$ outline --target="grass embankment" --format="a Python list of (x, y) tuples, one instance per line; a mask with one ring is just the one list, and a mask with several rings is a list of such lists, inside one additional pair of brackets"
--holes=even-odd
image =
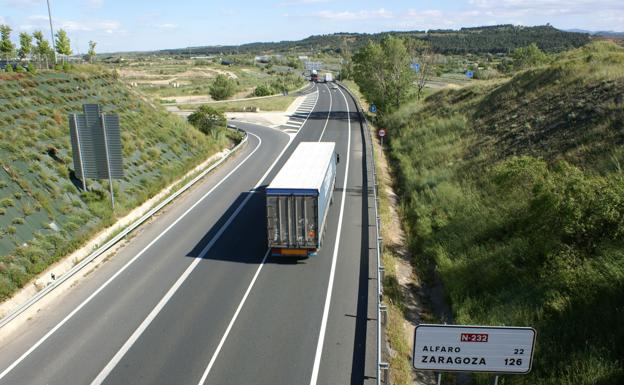
[[(397, 260), (401, 258), (398, 254), (399, 250), (403, 248), (402, 240), (397, 234), (400, 223), (392, 223), (399, 220), (393, 214), (392, 202), (388, 193), (392, 190), (393, 182), (386, 156), (381, 149), (380, 144), (377, 140), (373, 140), (373, 146), (378, 187), (379, 203), (378, 209), (381, 220), (381, 234), (384, 244), (382, 262), (385, 270), (383, 283), (384, 299), (388, 312), (385, 328), (386, 338), (393, 353), (387, 358), (390, 368), (390, 379), (392, 384), (399, 385), (412, 385), (411, 352), (408, 341), (412, 338), (406, 332), (404, 325), (406, 308), (403, 290), (400, 286), (396, 268)], [(350, 80), (345, 80), (341, 82), (359, 99), (363, 108), (367, 109), (368, 105), (364, 99), (356, 83)], [(376, 128), (371, 124), (369, 128), (374, 139), (376, 136)]]
[[(248, 100), (219, 102), (205, 103), (205, 104), (225, 112), (244, 112), (267, 111), (285, 111), (291, 103), (295, 100), (296, 96), (277, 96), (265, 98)], [(185, 105), (178, 105), (178, 108), (185, 110), (196, 110), (201, 105), (197, 104), (187, 104)]]
[[(0, 84), (0, 226), (0, 300), (4, 300), (51, 264), (75, 249), (93, 234), (140, 204), (209, 156), (228, 145), (225, 130), (213, 136), (206, 136), (185, 122), (140, 100), (110, 73), (85, 67), (68, 73), (42, 72), (36, 75), (18, 74), (3, 75)], [(73, 167), (67, 117), (69, 113), (82, 113), (82, 103), (100, 103), (106, 112), (119, 114), (121, 121), (125, 178), (114, 182), (116, 206), (115, 213), (111, 211), (107, 181), (89, 181), (89, 192), (82, 192), (80, 183), (73, 179)]]
[[(509, 80), (501, 80), (455, 90), (443, 90), (427, 98), (424, 104), (407, 105), (383, 121), (391, 133), (389, 143), (405, 226), (415, 263), (429, 280), (435, 272), (441, 278), (458, 324), (514, 325), (535, 327), (538, 333), (536, 353), (532, 373), (521, 376), (505, 376), (505, 384), (622, 384), (624, 380), (624, 177), (621, 166), (624, 160), (624, 48), (604, 42), (561, 54), (553, 64), (521, 72)], [(478, 384), (490, 384), (491, 376), (475, 376)]]

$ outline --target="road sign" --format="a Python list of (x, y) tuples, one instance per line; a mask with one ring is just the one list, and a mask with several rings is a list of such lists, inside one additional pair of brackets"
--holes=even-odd
[(379, 129), (378, 132), (379, 137), (383, 137), (382, 138), (386, 135), (386, 130), (384, 129)]
[(372, 104), (371, 104), (369, 108), (369, 110), (371, 113), (375, 113), (377, 112), (377, 108), (376, 105)]
[(83, 114), (69, 114), (70, 135), (74, 165), (76, 176), (82, 180), (84, 189), (87, 189), (86, 178), (103, 179), (109, 179), (112, 206), (114, 209), (114, 201), (112, 179), (119, 179), (124, 177), (123, 169), (120, 127), (118, 115), (103, 114), (98, 104), (83, 104)]
[(411, 66), (412, 70), (416, 71), (414, 72), (419, 72), (420, 70), (420, 64), (418, 63), (412, 63)]
[(470, 79), (472, 79), (474, 75), (474, 72), (470, 70), (466, 71), (466, 77)]
[(454, 325), (441, 325), (421, 324), (416, 327), (414, 336), (413, 367), (418, 370), (430, 370), (442, 372), (449, 371), (458, 371), (525, 374), (530, 371), (532, 362), (536, 333), (533, 328), (525, 327), (458, 326)]

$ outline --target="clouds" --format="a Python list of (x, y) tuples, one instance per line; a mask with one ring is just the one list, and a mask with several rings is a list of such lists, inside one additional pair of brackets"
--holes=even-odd
[(287, 6), (310, 5), (311, 4), (327, 3), (330, 0), (288, 0), (278, 3), (277, 5), (282, 7)]
[[(120, 22), (113, 20), (65, 20), (53, 18), (55, 29), (63, 29), (69, 32), (102, 32), (108, 34), (112, 34), (122, 31)], [(19, 28), (20, 30), (29, 31), (40, 29), (44, 29), (48, 27), (48, 15), (35, 15), (28, 16), (27, 20), (27, 24), (22, 24)]]
[(393, 13), (383, 8), (379, 8), (381, 9), (371, 11), (367, 10), (353, 11), (322, 11), (315, 13), (315, 17), (316, 16), (322, 19), (341, 21), (371, 20), (378, 19), (391, 19), (395, 17)]
[(624, 29), (624, 0), (465, 0), (464, 4), (454, 7), (441, 4), (441, 8), (423, 9), (409, 8), (405, 10), (394, 5), (378, 9), (349, 9), (325, 10), (309, 13), (315, 18), (332, 22), (345, 22), (370, 21), (365, 25), (369, 30), (376, 27), (379, 31), (397, 29), (407, 30), (412, 29), (423, 30), (445, 28), (457, 28), (483, 25), (504, 24), (527, 25), (542, 25), (549, 23), (561, 28), (582, 28), (594, 30), (603, 30), (607, 29), (620, 30)]
[(155, 24), (154, 27), (156, 27), (158, 29), (168, 30), (177, 29), (178, 27), (178, 25), (173, 23), (163, 23), (159, 24)]
[(4, 1), (0, 1), (0, 2), (9, 6), (20, 7), (29, 7), (34, 5), (38, 5), (42, 2), (39, 0), (2, 0)]

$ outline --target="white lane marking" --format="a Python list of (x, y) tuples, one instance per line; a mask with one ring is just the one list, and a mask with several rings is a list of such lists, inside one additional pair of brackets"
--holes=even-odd
[(262, 261), (257, 270), (234, 314), (232, 318), (213, 355), (198, 384), (203, 385), (218, 356), (218, 355), (224, 344), (232, 328), (250, 293), (258, 277), (261, 270), (264, 265), (270, 250), (269, 248), (264, 256)]
[(310, 385), (316, 385), (317, 383), (323, 347), (332, 293), (335, 275), (337, 257), (340, 241), (340, 236), (344, 211), (346, 197), (347, 183), (349, 171), (351, 132), (351, 127), (350, 114), (347, 100), (341, 89), (340, 92), (345, 100), (348, 120), (348, 142), (346, 158), (346, 168), (343, 186), (339, 219), (337, 232), (337, 236), (334, 247), (328, 287), (325, 302), (321, 326), (316, 351)]
[[(183, 283), (208, 251), (238, 214), (240, 211), (276, 164), (289, 146), (295, 136), (289, 136), (289, 140), (280, 153), (264, 174), (258, 181), (251, 190), (249, 194), (215, 236), (199, 255), (170, 289), (148, 316), (135, 331), (122, 347), (105, 367), (92, 382), (91, 385), (101, 384), (145, 330)], [(265, 262), (268, 251), (263, 259), (253, 279), (243, 300), (239, 306), (241, 308), (254, 283), (256, 278)], [(232, 324), (235, 319), (233, 317)]]
[(254, 134), (248, 133), (258, 138), (259, 142), (255, 149), (242, 161), (213, 187), (164, 230), (137, 254), (103, 284), (88, 297), (53, 328), (49, 331), (24, 353), (0, 374), (0, 379), (2, 379), (59, 329), (66, 323), (79, 311), (85, 306), (98, 294), (105, 288), (134, 262), (140, 257), (154, 244), (173, 227), (215, 190), (239, 168), (259, 149), (262, 144), (261, 138)]
[[(323, 136), (328, 124), (331, 113), (332, 106), (333, 100), (332, 95), (333, 94), (329, 93), (330, 99), (330, 103), (327, 116), (326, 121), (325, 123), (319, 139), (319, 143), (320, 142)], [(329, 88), (326, 84), (326, 86), (328, 89), (329, 91)]]
[(104, 382), (107, 377), (139, 338), (186, 280), (200, 262), (237, 216), (253, 194), (248, 194), (223, 226), (219, 230), (206, 246), (187, 268), (184, 272), (170, 288), (130, 337), (107, 364), (99, 373), (95, 379), (91, 383), (91, 385), (98, 385)]
[[(101, 384), (147, 328), (195, 268), (201, 260), (235, 218), (269, 173), (277, 163), (294, 138), (294, 136), (289, 136), (289, 140), (278, 156), (251, 190), (249, 194), (219, 231), (185, 271), (136, 330), (121, 348), (92, 382), (91, 385)], [(267, 251), (242, 301), (238, 306), (241, 308), (259, 273), (266, 260), (269, 251)], [(234, 317), (231, 322), (232, 324), (238, 314), (238, 309)], [(223, 339), (224, 340), (230, 329), (226, 329), (226, 334)]]
[[(233, 326), (251, 290), (262, 267), (263, 267), (269, 252), (267, 249), (267, 253), (265, 256), (249, 286), (228, 326), (207, 366), (198, 384), (199, 385), (204, 385), (205, 382)], [(288, 144), (284, 148), (270, 168), (260, 180), (258, 186), (263, 181), (273, 167), (282, 156), (291, 143), (301, 130), (300, 128), (295, 135), (291, 135), (291, 139)], [(338, 225), (341, 226), (342, 216), (344, 205), (344, 200), (346, 189), (343, 189), (343, 203), (341, 209), (341, 218)], [(347, 158), (347, 172), (345, 176), (345, 188), (346, 186), (346, 178), (348, 175), (348, 168), (349, 162)], [(350, 142), (350, 131), (349, 133), (349, 144)], [(319, 142), (322, 138), (322, 133), (319, 140)], [(330, 111), (331, 109), (331, 100), (330, 102)], [(318, 103), (318, 96), (316, 100)], [(327, 118), (329, 120), (329, 113)], [(338, 231), (340, 233), (340, 226)], [(348, 147), (350, 149), (350, 143)]]
[(303, 125), (301, 124), (293, 124), (287, 123), (282, 126), (292, 127), (299, 128)]

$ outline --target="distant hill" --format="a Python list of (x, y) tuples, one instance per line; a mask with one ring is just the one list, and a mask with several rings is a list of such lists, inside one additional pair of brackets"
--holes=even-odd
[[(347, 43), (353, 51), (371, 40), (379, 40), (387, 34), (409, 37), (429, 42), (434, 51), (441, 53), (454, 53), (458, 54), (471, 53), (506, 53), (516, 48), (535, 43), (543, 50), (549, 52), (557, 52), (582, 46), (590, 41), (589, 34), (563, 31), (549, 25), (529, 27), (508, 25), (495, 25), (454, 30), (407, 31), (394, 31), (372, 34), (346, 33), (338, 33), (326, 35), (316, 35), (297, 41), (263, 42), (250, 43), (237, 46), (218, 46), (190, 47), (194, 55), (206, 55), (247, 53), (251, 54), (262, 53), (315, 52), (340, 52), (341, 46)], [(188, 54), (190, 48), (179, 48), (151, 52), (156, 54), (184, 55)]]
[(608, 31), (593, 31), (578, 29), (569, 29), (571, 30), (566, 30), (567, 32), (580, 33), (588, 34), (593, 36), (602, 37), (613, 38), (624, 39), (624, 32)]
[(35, 75), (22, 73), (0, 74), (0, 302), (52, 263), (72, 251), (95, 232), (114, 221), (110, 206), (107, 182), (89, 181), (89, 192), (84, 192), (74, 175), (68, 124), (68, 113), (82, 113), (82, 103), (100, 103), (106, 112), (119, 114), (121, 123), (125, 178), (115, 181), (116, 215), (122, 215), (143, 202), (197, 164), (227, 145), (227, 139), (222, 137), (214, 139), (203, 134), (184, 121), (145, 101), (118, 79), (115, 74), (87, 66), (67, 72), (43, 71)]

